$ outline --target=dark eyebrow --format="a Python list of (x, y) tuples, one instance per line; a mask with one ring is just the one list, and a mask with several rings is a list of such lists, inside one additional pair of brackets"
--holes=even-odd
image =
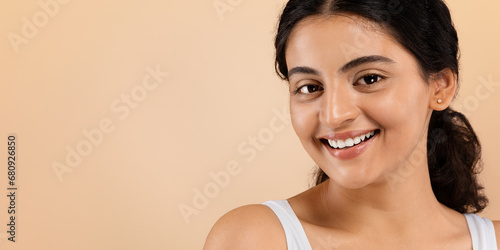
[(312, 68), (303, 66), (298, 66), (300, 67), (295, 67), (289, 70), (288, 73), (288, 78), (289, 78), (294, 74), (301, 73), (306, 74), (310, 74), (319, 76), (321, 74), (317, 70)]
[(391, 63), (389, 64), (395, 63), (393, 60), (386, 57), (381, 56), (377, 55), (373, 55), (371, 56), (365, 56), (357, 58), (344, 65), (339, 71), (339, 72), (344, 73), (353, 68), (359, 66), (363, 64), (376, 62), (387, 63)]

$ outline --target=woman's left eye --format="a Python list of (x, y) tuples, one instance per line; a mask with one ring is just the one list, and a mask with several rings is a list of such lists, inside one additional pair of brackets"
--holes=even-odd
[(375, 74), (368, 74), (370, 75), (366, 75), (360, 78), (356, 83), (362, 85), (370, 85), (375, 83), (383, 79), (384, 78), (380, 76)]

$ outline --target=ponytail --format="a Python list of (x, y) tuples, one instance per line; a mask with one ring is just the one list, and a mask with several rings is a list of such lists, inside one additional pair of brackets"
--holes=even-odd
[(481, 145), (471, 125), (466, 117), (461, 113), (448, 108), (443, 111), (434, 111), (430, 120), (427, 147), (429, 172), (433, 191), (439, 202), (461, 213), (476, 213), (481, 211), (486, 207), (488, 200), (485, 195), (480, 191), (485, 188), (478, 182), (477, 175), (481, 170), (482, 166), (481, 157)]

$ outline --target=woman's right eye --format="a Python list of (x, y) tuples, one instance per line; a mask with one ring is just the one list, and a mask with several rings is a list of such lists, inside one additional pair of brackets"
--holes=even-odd
[(310, 94), (319, 91), (323, 90), (322, 89), (320, 86), (316, 85), (305, 85), (300, 87), (299, 87), (296, 92), (296, 93), (305, 94)]

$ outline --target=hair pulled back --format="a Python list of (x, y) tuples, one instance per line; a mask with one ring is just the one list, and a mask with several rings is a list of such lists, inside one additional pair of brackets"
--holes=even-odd
[[(276, 57), (275, 63), (276, 71), (282, 79), (288, 80), (288, 70), (285, 56), (285, 52), (288, 39), (294, 27), (305, 18), (313, 16), (341, 14), (347, 14), (359, 16), (377, 24), (396, 39), (399, 43), (415, 57), (419, 64), (422, 75), (426, 79), (433, 74), (438, 73), (445, 69), (450, 69), (458, 75), (459, 68), (458, 64), (459, 56), (457, 33), (453, 25), (448, 7), (442, 0), (294, 0), (290, 0), (285, 7), (281, 16), (275, 41)], [(477, 175), (481, 169), (481, 147), (479, 141), (468, 120), (464, 115), (448, 107), (443, 111), (433, 111), (430, 122), (427, 139), (427, 149), (428, 165), (432, 188), (435, 195), (439, 202), (461, 213), (474, 213), (482, 211), (487, 206), (488, 200), (482, 192), (483, 188), (477, 180)], [(325, 181), (329, 178), (320, 168), (316, 175), (316, 185)]]

